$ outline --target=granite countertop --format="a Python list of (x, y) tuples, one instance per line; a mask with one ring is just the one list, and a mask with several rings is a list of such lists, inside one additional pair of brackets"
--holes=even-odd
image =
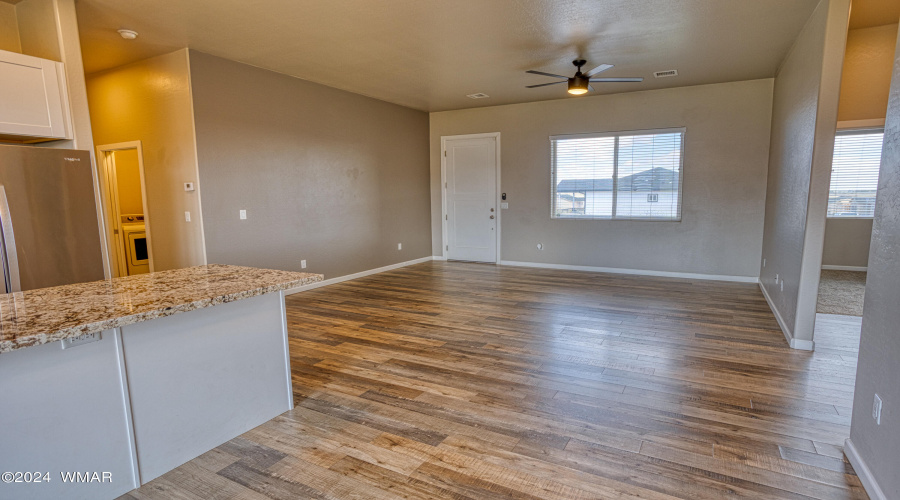
[(323, 275), (224, 265), (207, 265), (174, 270), (0, 295), (0, 354), (19, 349), (171, 315), (322, 281)]

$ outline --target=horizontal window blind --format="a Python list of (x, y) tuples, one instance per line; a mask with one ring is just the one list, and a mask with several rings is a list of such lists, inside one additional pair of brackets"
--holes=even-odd
[(883, 131), (851, 131), (839, 133), (836, 137), (827, 215), (829, 217), (873, 217), (882, 150)]
[(573, 219), (606, 219), (681, 220), (681, 199), (684, 129), (633, 132), (610, 134), (559, 136), (551, 137), (551, 217)]

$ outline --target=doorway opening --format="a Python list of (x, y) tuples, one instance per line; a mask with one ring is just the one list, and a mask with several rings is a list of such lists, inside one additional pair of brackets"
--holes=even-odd
[[(824, 223), (824, 232), (819, 255), (813, 256), (821, 259), (817, 286), (815, 300), (808, 302), (811, 308), (802, 313), (812, 315), (814, 319), (813, 337), (816, 349), (823, 348), (849, 358), (855, 357), (858, 351), (867, 278), (869, 251), (873, 230), (876, 198), (881, 162), (885, 120), (895, 59), (897, 28), (895, 16), (876, 16), (874, 24), (852, 28), (848, 32), (842, 70), (837, 122)], [(852, 9), (850, 25), (862, 18), (865, 9)]]
[(500, 185), (500, 132), (494, 133), (447, 136), (441, 138), (442, 220), (442, 257), (447, 260), (456, 260), (499, 264), (501, 260), (501, 210), (506, 204), (501, 202)]
[(107, 231), (109, 257), (114, 277), (122, 277), (153, 272), (154, 268), (150, 232), (150, 220), (148, 211), (141, 141), (128, 142), (101, 146), (97, 147), (101, 181), (104, 195), (103, 205)]

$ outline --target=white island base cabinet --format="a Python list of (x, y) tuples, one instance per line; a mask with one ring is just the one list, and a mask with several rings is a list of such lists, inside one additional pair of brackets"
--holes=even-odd
[[(283, 292), (272, 293), (103, 331), (99, 341), (61, 349), (59, 341), (0, 354), (0, 472), (29, 472), (32, 482), (0, 482), (0, 498), (95, 499), (114, 498), (293, 408)], [(61, 473), (80, 472), (87, 481), (65, 482)], [(49, 482), (34, 482), (34, 473), (48, 473)]]

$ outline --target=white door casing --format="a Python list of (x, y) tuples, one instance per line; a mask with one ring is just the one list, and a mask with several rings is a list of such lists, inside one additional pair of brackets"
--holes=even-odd
[(114, 153), (117, 151), (133, 149), (137, 151), (143, 210), (145, 217), (145, 234), (148, 245), (149, 272), (154, 272), (154, 263), (150, 224), (150, 218), (144, 171), (142, 143), (138, 140), (120, 143), (97, 146), (97, 164), (101, 184), (100, 188), (103, 193), (102, 205), (108, 233), (107, 237), (110, 244), (107, 248), (113, 278), (127, 276), (127, 267), (124, 249), (124, 234), (121, 225)]
[(444, 147), (445, 181), (444, 188), (446, 233), (445, 250), (447, 259), (494, 263), (498, 261), (499, 215), (497, 197), (499, 166), (499, 134), (480, 134), (473, 136), (457, 136), (443, 138)]

